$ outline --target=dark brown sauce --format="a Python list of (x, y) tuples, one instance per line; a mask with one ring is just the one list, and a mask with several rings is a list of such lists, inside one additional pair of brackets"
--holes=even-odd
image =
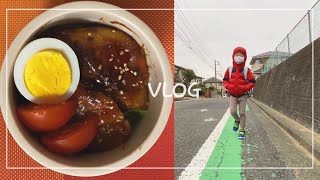
[(49, 37), (60, 39), (69, 45), (75, 52), (78, 58), (80, 69), (80, 83), (76, 93), (72, 97), (78, 100), (77, 118), (81, 118), (88, 113), (93, 113), (99, 116), (99, 130), (95, 139), (88, 148), (89, 151), (102, 151), (111, 149), (121, 144), (128, 139), (131, 133), (131, 129), (130, 125), (123, 115), (127, 110), (148, 110), (148, 95), (147, 86), (149, 78), (149, 74), (145, 51), (133, 38), (121, 30), (105, 25), (91, 23), (89, 24), (77, 24), (56, 26), (48, 29), (36, 35), (36, 38)]

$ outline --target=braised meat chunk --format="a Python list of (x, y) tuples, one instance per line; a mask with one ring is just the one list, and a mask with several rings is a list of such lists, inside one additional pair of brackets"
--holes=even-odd
[(117, 105), (112, 99), (100, 92), (88, 90), (82, 85), (80, 84), (76, 92), (72, 97), (77, 100), (78, 104), (77, 113), (80, 118), (82, 118), (88, 114), (92, 114), (97, 115), (98, 119), (98, 128), (97, 133), (94, 139), (88, 147), (87, 150), (92, 152), (103, 151), (111, 149), (118, 146), (124, 142), (129, 138), (131, 132), (131, 128), (129, 122), (125, 119), (123, 114), (120, 110)]
[(143, 48), (130, 36), (124, 32), (118, 29), (112, 27), (94, 24), (76, 26), (78, 25), (55, 27), (44, 32), (39, 36), (46, 37), (51, 37), (59, 39), (69, 44), (76, 53), (79, 60), (81, 75), (81, 81), (83, 84), (91, 89), (102, 91), (114, 99), (122, 110), (137, 109), (142, 109), (146, 110), (148, 106), (148, 97), (147, 86), (149, 75), (146, 59), (146, 55)]

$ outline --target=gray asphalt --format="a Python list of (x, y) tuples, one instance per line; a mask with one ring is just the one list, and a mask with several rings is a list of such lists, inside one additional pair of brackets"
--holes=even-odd
[[(312, 167), (311, 155), (288, 134), (275, 123), (252, 102), (248, 100), (248, 105), (250, 110), (247, 114), (247, 137), (242, 144), (242, 157), (244, 160), (242, 168), (253, 168), (274, 167), (287, 168), (294, 167), (297, 169), (267, 169), (269, 170), (261, 169), (256, 170), (248, 169), (242, 169), (247, 180), (282, 179), (287, 180), (305, 180), (320, 180), (320, 169), (319, 162), (315, 161), (314, 169), (310, 169), (300, 170), (299, 167), (305, 168)], [(190, 162), (225, 113), (229, 105), (228, 98), (221, 98), (217, 99), (203, 99), (181, 102), (175, 102), (175, 167), (186, 167)], [(179, 177), (183, 170), (177, 169), (175, 172), (175, 178)], [(204, 121), (210, 118), (214, 119), (210, 121)]]
[[(319, 180), (320, 178), (320, 167), (316, 161), (315, 169), (311, 170), (299, 170), (298, 168), (304, 168), (312, 167), (312, 160), (310, 154), (289, 135), (264, 113), (252, 102), (248, 100), (248, 104), (250, 111), (247, 113), (248, 119), (247, 139), (243, 142), (243, 148), (242, 157), (246, 162), (241, 166), (253, 168), (258, 167), (280, 167), (277, 169), (273, 169), (265, 170), (261, 169), (257, 170), (251, 170), (245, 169), (244, 172), (247, 180), (275, 179), (296, 180), (294, 179)], [(279, 169), (282, 168), (292, 168), (297, 168), (294, 170)]]
[[(175, 167), (186, 167), (191, 161), (213, 130), (225, 113), (229, 106), (229, 98), (213, 98), (209, 99), (194, 100), (188, 101), (175, 102), (174, 106), (175, 126), (175, 130), (174, 134), (175, 140)], [(175, 178), (179, 177), (179, 176), (183, 170), (177, 169), (175, 172)], [(208, 119), (212, 118), (212, 120)], [(204, 120), (207, 119), (207, 121)]]

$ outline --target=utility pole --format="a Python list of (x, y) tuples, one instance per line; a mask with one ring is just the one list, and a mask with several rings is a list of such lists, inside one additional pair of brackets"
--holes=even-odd
[(215, 76), (216, 84), (215, 82), (216, 88), (217, 91), (217, 82), (216, 69), (216, 60), (214, 60), (215, 69), (214, 67), (215, 71)]
[(215, 87), (218, 92), (217, 86), (217, 82), (218, 84), (217, 79), (217, 74), (216, 65), (219, 65), (219, 61), (215, 60), (214, 59), (214, 63), (215, 77), (214, 75), (216, 82), (215, 83)]

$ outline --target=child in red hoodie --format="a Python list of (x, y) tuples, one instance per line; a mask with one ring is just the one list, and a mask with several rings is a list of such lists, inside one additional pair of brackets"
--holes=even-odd
[[(230, 67), (225, 73), (223, 81), (224, 87), (229, 91), (230, 97), (230, 114), (234, 117), (235, 121), (234, 123), (233, 130), (236, 131), (239, 129), (239, 123), (240, 125), (239, 135), (238, 138), (243, 140), (245, 137), (246, 116), (245, 112), (248, 95), (248, 91), (255, 86), (255, 78), (251, 70), (245, 66), (246, 61), (247, 57), (246, 50), (242, 47), (238, 47), (234, 49), (232, 57), (233, 61), (233, 67)], [(238, 115), (237, 110), (237, 106), (239, 103), (239, 110), (240, 116)]]

